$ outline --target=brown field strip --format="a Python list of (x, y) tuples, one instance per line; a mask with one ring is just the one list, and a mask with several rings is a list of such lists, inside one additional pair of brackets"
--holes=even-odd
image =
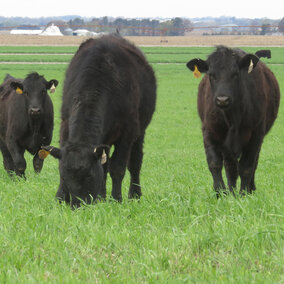
[[(137, 45), (142, 46), (214, 46), (218, 45), (237, 46), (284, 46), (284, 36), (213, 36), (197, 36), (193, 36), (165, 37), (158, 36), (154, 37), (135, 36), (126, 38)], [(15, 45), (24, 45), (28, 46), (37, 45), (48, 46), (59, 45), (80, 45), (80, 43), (87, 39), (87, 37), (71, 36), (45, 36), (13, 35), (0, 35), (0, 45), (12, 46)]]

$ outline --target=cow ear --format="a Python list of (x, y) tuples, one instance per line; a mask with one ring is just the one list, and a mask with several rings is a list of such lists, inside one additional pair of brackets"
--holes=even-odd
[(186, 65), (193, 73), (196, 78), (199, 78), (201, 75), (201, 73), (204, 73), (208, 71), (208, 66), (207, 62), (201, 59), (195, 58), (188, 62)]
[(53, 79), (48, 82), (47, 83), (46, 87), (49, 91), (50, 90), (51, 93), (54, 93), (56, 88), (59, 83), (57, 80)]
[(101, 160), (101, 164), (105, 164), (107, 161), (110, 147), (107, 145), (99, 145), (94, 148), (94, 153), (95, 159), (99, 159)]
[(48, 145), (49, 146), (41, 146), (41, 150), (39, 150), (38, 154), (41, 159), (45, 159), (49, 154), (52, 154), (50, 155), (57, 159), (61, 159), (62, 155), (61, 149)]
[(22, 83), (14, 81), (13, 80), (10, 84), (10, 87), (15, 90), (17, 94), (23, 94), (23, 87)]
[(256, 66), (259, 61), (259, 59), (256, 55), (252, 54), (246, 54), (241, 60), (239, 64), (239, 68), (247, 70), (248, 73), (251, 73), (252, 71)]

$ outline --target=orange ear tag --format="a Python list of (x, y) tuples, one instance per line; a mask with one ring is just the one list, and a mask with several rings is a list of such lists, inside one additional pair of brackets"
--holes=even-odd
[(19, 87), (18, 88), (17, 86), (16, 93), (19, 94), (23, 94), (22, 88), (21, 90)]
[(39, 150), (38, 154), (39, 158), (43, 160), (48, 156), (50, 152), (49, 152), (45, 150), (41, 149), (42, 150)]
[(194, 68), (194, 72), (193, 73), (195, 78), (200, 78), (201, 74), (200, 71), (199, 71), (197, 66), (195, 64)]

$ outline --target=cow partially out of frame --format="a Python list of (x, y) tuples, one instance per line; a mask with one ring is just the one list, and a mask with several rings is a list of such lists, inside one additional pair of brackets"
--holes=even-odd
[(25, 177), (26, 162), (24, 156), (26, 150), (34, 156), (33, 161), (34, 171), (40, 172), (43, 165), (43, 160), (38, 157), (38, 150), (44, 145), (49, 145), (52, 139), (53, 125), (54, 118), (52, 101), (47, 93), (48, 89), (54, 92), (55, 88), (58, 84), (58, 80), (52, 80), (48, 81), (37, 73), (31, 73), (24, 79), (16, 79), (10, 75), (6, 76), (0, 88), (0, 147), (3, 157), (4, 167), (9, 174), (14, 172), (19, 176)]
[[(150, 122), (155, 109), (156, 93), (156, 82), (153, 70), (140, 50), (117, 34), (87, 40), (81, 45), (72, 60), (66, 73), (61, 114), (61, 131), (60, 149), (52, 147), (42, 147), (59, 160), (60, 183), (56, 198), (66, 201), (73, 207), (79, 206), (81, 200), (89, 203), (99, 197), (106, 198), (106, 177), (108, 171), (112, 179), (112, 197), (118, 201), (122, 201), (121, 186), (127, 166), (130, 173), (131, 181), (129, 192), (129, 198), (137, 198), (141, 197), (140, 178), (140, 169), (142, 164), (144, 135), (146, 128)], [(114, 150), (110, 159), (107, 159), (109, 149), (113, 144)]]
[(271, 57), (271, 50), (259, 50), (255, 52), (255, 56), (256, 55), (260, 58), (266, 58), (270, 59)]
[(245, 190), (249, 193), (255, 190), (255, 172), (257, 167), (259, 155), (264, 137), (271, 128), (277, 116), (280, 99), (280, 93), (278, 84), (274, 75), (265, 64), (260, 61), (256, 55), (248, 54), (241, 50), (219, 46), (205, 61), (197, 58), (188, 62), (187, 66), (197, 77), (200, 73), (205, 73), (198, 90), (198, 111), (201, 119), (204, 144), (209, 169), (212, 175), (214, 183), (214, 188), (219, 196), (220, 191), (225, 191), (225, 185), (222, 176), (222, 167), (225, 166), (229, 190), (233, 192), (239, 175), (241, 182), (240, 189), (242, 194)]

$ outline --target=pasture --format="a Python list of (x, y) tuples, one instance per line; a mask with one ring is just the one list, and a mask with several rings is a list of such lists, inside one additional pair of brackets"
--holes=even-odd
[[(153, 120), (147, 130), (144, 151), (144, 160), (141, 173), (142, 197), (140, 201), (127, 201), (129, 175), (125, 177), (123, 184), (123, 202), (119, 204), (109, 199), (95, 205), (83, 206), (73, 212), (68, 205), (56, 203), (55, 195), (59, 182), (58, 161), (50, 157), (46, 158), (41, 175), (34, 174), (32, 166), (32, 156), (27, 153), (26, 181), (8, 176), (2, 165), (2, 155), (0, 162), (0, 283), (215, 283), (284, 283), (284, 107), (281, 103), (278, 117), (271, 132), (265, 137), (256, 174), (256, 193), (250, 196), (233, 198), (229, 196), (217, 200), (212, 187), (212, 179), (207, 166), (202, 139), (201, 126), (196, 107), (197, 103), (196, 95), (199, 82), (185, 66), (186, 62), (195, 57), (205, 58), (214, 48), (156, 47), (142, 48), (155, 71), (158, 84), (157, 105)], [(55, 110), (55, 126), (52, 144), (58, 147), (61, 98), (66, 64), (39, 64), (43, 62), (68, 62), (75, 51), (76, 47), (0, 47), (0, 60), (17, 64), (0, 64), (0, 74), (1, 82), (7, 72), (16, 77), (22, 77), (34, 70), (49, 80), (55, 78), (60, 82), (55, 93), (51, 95)], [(284, 48), (272, 47), (272, 60), (264, 60), (275, 74), (279, 82), (282, 97), (284, 93)], [(246, 47), (247, 51), (254, 52), (260, 48)], [(110, 177), (107, 186), (110, 196)], [(15, 55), (10, 53), (23, 53), (27, 55)]]

